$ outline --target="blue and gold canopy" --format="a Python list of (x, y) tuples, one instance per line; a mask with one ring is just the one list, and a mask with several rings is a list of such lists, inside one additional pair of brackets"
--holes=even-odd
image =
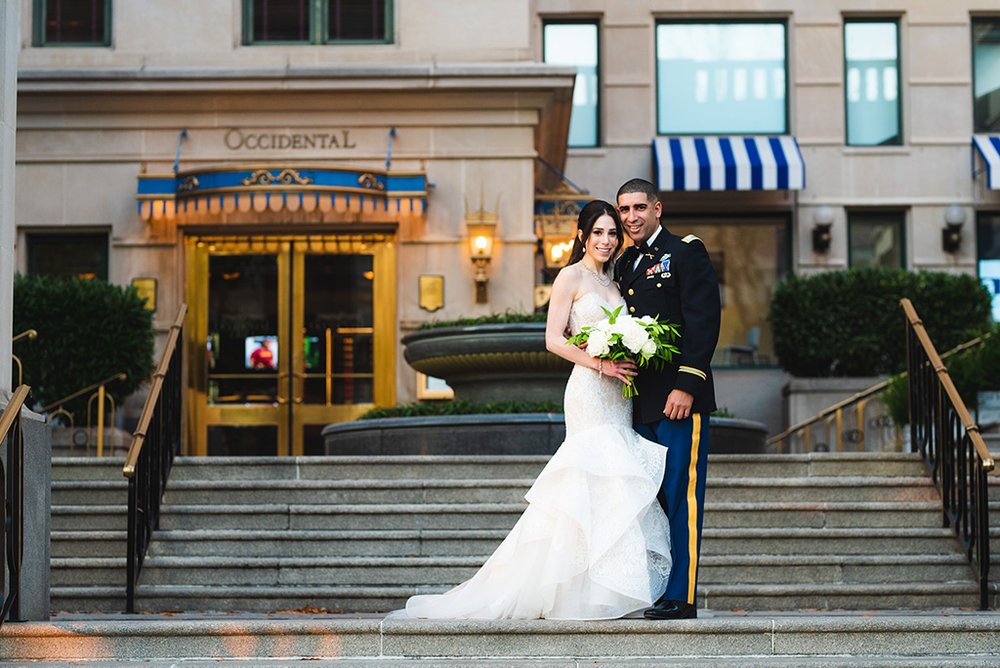
[(394, 172), (334, 167), (239, 166), (207, 168), (170, 174), (155, 174), (143, 173), (138, 175), (137, 205), (139, 217), (144, 221), (170, 219), (180, 216), (242, 212), (333, 212), (346, 215), (360, 215), (385, 213), (399, 215), (421, 215), (426, 208), (427, 194), (426, 174), (414, 172)]

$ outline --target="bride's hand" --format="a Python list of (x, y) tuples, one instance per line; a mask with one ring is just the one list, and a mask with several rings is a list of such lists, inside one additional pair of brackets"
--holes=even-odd
[(624, 383), (631, 383), (632, 379), (637, 375), (637, 367), (635, 363), (630, 360), (603, 360), (603, 374), (612, 377), (616, 378)]

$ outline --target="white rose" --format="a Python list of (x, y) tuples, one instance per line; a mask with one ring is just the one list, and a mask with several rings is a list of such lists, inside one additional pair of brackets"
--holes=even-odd
[(609, 352), (608, 335), (601, 328), (596, 328), (590, 331), (587, 343), (587, 352), (592, 357), (600, 357), (605, 355)]
[(650, 339), (648, 334), (645, 329), (633, 321), (630, 326), (623, 332), (622, 339), (623, 344), (632, 354), (637, 354)]
[(643, 325), (647, 325), (655, 323), (655, 317), (648, 315), (644, 315), (638, 319)]
[(651, 357), (655, 354), (657, 349), (656, 342), (650, 338), (642, 347), (640, 351), (643, 357), (647, 359)]

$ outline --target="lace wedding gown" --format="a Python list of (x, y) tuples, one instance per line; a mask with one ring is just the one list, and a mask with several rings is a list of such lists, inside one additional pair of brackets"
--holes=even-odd
[[(524, 497), (530, 504), (498, 549), (472, 578), (441, 595), (420, 595), (409, 598), (405, 610), (395, 614), (411, 618), (552, 619), (607, 619), (621, 617), (646, 607), (664, 590), (671, 565), (667, 520), (656, 498), (663, 476), (667, 449), (641, 437), (632, 430), (631, 401), (622, 398), (620, 380), (600, 376), (596, 371), (577, 365), (572, 371), (565, 390), (566, 438)], [(572, 304), (569, 321), (573, 333), (606, 317), (601, 307), (609, 306), (598, 293), (588, 293)]]

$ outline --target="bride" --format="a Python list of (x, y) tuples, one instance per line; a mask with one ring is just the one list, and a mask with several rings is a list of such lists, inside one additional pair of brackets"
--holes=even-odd
[(579, 214), (576, 239), (569, 263), (553, 282), (546, 331), (547, 349), (575, 364), (566, 386), (564, 403), (566, 438), (524, 497), (530, 504), (501, 545), (472, 578), (443, 594), (411, 596), (402, 615), (413, 618), (545, 619), (615, 619), (648, 607), (665, 587), (671, 566), (667, 520), (657, 500), (665, 466), (666, 448), (641, 437), (632, 430), (631, 401), (621, 398), (621, 384), (635, 375), (635, 365), (628, 361), (597, 360), (565, 340), (566, 329), (574, 333), (606, 317), (603, 308), (615, 309), (624, 302), (611, 277), (611, 267), (624, 242), (622, 223), (615, 208), (603, 200), (590, 201)]

